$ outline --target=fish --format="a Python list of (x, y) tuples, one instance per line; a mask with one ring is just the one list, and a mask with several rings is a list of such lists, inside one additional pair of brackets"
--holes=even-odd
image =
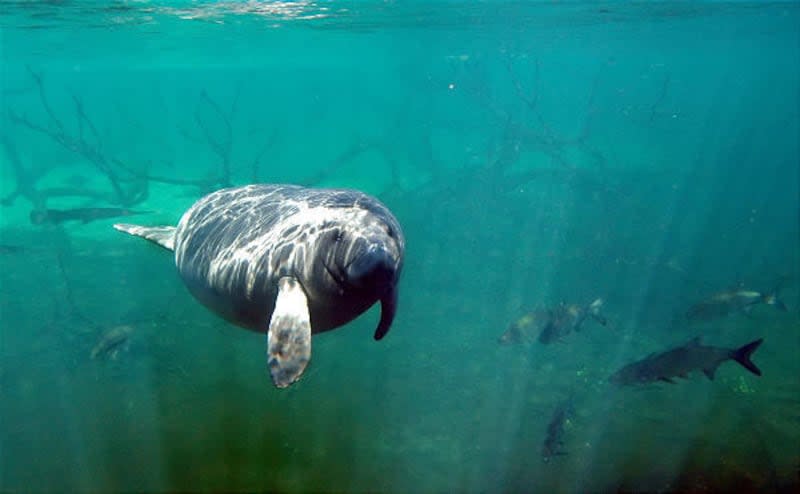
[(26, 248), (18, 245), (6, 244), (0, 244), (0, 254), (4, 255), (19, 254), (24, 253), (28, 250)]
[(36, 225), (47, 224), (52, 224), (57, 225), (69, 221), (79, 221), (85, 224), (93, 221), (133, 215), (152, 214), (148, 211), (135, 211), (123, 208), (77, 208), (73, 209), (62, 210), (52, 209), (36, 209), (31, 211), (30, 216), (31, 223)]
[(686, 318), (691, 322), (708, 321), (737, 313), (747, 313), (755, 306), (761, 304), (774, 306), (781, 311), (787, 311), (787, 307), (778, 297), (778, 292), (777, 288), (771, 292), (767, 293), (744, 289), (733, 289), (714, 293), (707, 298), (691, 306), (686, 313)]
[(113, 360), (118, 353), (128, 342), (130, 336), (134, 330), (133, 326), (127, 325), (121, 325), (110, 329), (102, 334), (91, 351), (91, 359), (104, 358), (110, 356)]
[(763, 342), (763, 338), (759, 338), (736, 349), (706, 346), (701, 343), (699, 336), (683, 345), (663, 352), (651, 354), (645, 358), (627, 365), (620, 369), (609, 378), (610, 383), (621, 386), (643, 384), (659, 381), (675, 383), (674, 378), (678, 377), (687, 378), (689, 373), (695, 371), (702, 371), (710, 380), (714, 379), (715, 373), (720, 364), (729, 360), (734, 360), (755, 375), (761, 376), (762, 372), (752, 361), (750, 357)]
[(551, 318), (551, 311), (546, 309), (541, 309), (528, 312), (509, 325), (508, 329), (498, 338), (498, 343), (506, 345), (524, 343), (535, 338), (535, 336)]
[(603, 326), (607, 326), (607, 319), (600, 314), (600, 309), (603, 304), (603, 300), (599, 298), (590, 304), (585, 306), (574, 304), (568, 304), (562, 303), (551, 311), (549, 321), (544, 326), (538, 338), (539, 343), (548, 344), (558, 341), (562, 341), (565, 336), (574, 331), (579, 331), (583, 323), (587, 317), (591, 317)]
[(563, 451), (565, 426), (574, 412), (572, 396), (558, 404), (552, 415), (547, 427), (545, 438), (542, 444), (541, 454), (543, 462), (548, 462), (554, 457), (567, 455), (567, 452)]

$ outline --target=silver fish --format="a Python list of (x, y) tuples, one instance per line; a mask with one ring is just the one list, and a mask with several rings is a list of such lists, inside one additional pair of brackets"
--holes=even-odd
[(625, 366), (612, 375), (608, 380), (612, 383), (618, 385), (628, 385), (645, 384), (658, 381), (674, 383), (673, 378), (680, 377), (687, 379), (689, 372), (700, 370), (712, 381), (720, 364), (728, 360), (734, 360), (755, 375), (760, 376), (762, 371), (750, 360), (751, 355), (763, 343), (763, 338), (755, 340), (737, 349), (732, 349), (702, 345), (698, 337), (683, 345), (660, 353), (654, 353), (643, 359)]
[(551, 311), (547, 309), (541, 309), (528, 312), (509, 325), (508, 329), (497, 339), (500, 344), (519, 344), (534, 340), (536, 336), (550, 320), (552, 316)]
[(601, 315), (600, 310), (603, 304), (603, 299), (597, 299), (589, 305), (582, 306), (575, 304), (566, 304), (562, 303), (557, 307), (551, 311), (551, 315), (549, 320), (540, 333), (538, 340), (540, 343), (547, 344), (562, 340), (566, 336), (574, 331), (579, 331), (583, 323), (587, 317), (591, 317), (604, 327), (608, 321)]
[(545, 440), (543, 441), (541, 454), (543, 462), (549, 462), (553, 457), (567, 455), (567, 453), (563, 450), (565, 426), (574, 412), (572, 396), (559, 404), (554, 411), (548, 424), (546, 432)]
[(91, 358), (93, 359), (109, 357), (115, 358), (118, 353), (128, 342), (130, 336), (134, 329), (131, 325), (121, 325), (110, 329), (102, 334), (98, 341), (93, 348), (91, 352)]
[(686, 317), (690, 322), (707, 321), (737, 313), (748, 313), (753, 307), (761, 304), (773, 306), (782, 311), (787, 311), (786, 305), (778, 298), (777, 290), (767, 293), (743, 289), (733, 289), (712, 294), (707, 298), (691, 306), (686, 313)]

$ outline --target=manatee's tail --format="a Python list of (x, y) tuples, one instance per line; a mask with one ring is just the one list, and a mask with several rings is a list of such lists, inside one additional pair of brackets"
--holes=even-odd
[(114, 224), (113, 226), (116, 230), (147, 239), (171, 251), (174, 251), (174, 240), (176, 228), (171, 226), (150, 227), (128, 224)]
[(731, 358), (740, 364), (755, 375), (761, 376), (762, 372), (760, 370), (750, 359), (750, 357), (754, 352), (763, 342), (763, 338), (760, 338), (737, 349), (731, 351)]

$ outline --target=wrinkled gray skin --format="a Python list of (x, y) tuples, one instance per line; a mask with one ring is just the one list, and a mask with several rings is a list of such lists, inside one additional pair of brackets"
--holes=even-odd
[(229, 321), (248, 329), (266, 333), (273, 312), (280, 277), (291, 277), (299, 282), (308, 300), (312, 332), (317, 333), (333, 329), (354, 319), (379, 300), (382, 306), (381, 318), (375, 333), (375, 339), (381, 339), (389, 329), (396, 311), (398, 278), (403, 264), (404, 238), (399, 224), (389, 210), (375, 198), (354, 190), (334, 189), (314, 189), (288, 185), (252, 185), (218, 191), (199, 200), (183, 216), (174, 235), (175, 261), (181, 276), (192, 294), (206, 306)]

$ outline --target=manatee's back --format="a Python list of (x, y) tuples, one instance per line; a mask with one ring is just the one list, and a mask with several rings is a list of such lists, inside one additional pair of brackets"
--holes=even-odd
[(212, 193), (196, 202), (181, 218), (175, 237), (175, 261), (183, 280), (193, 295), (205, 305), (233, 323), (259, 331), (266, 331), (276, 295), (276, 280), (266, 265), (278, 240), (279, 231), (275, 227), (280, 220), (298, 210), (289, 199), (301, 188), (294, 186), (270, 185), (251, 185), (244, 187), (225, 189)]
[[(314, 253), (295, 244), (314, 244), (327, 224), (342, 220), (340, 210), (374, 215), (389, 223), (397, 233), (402, 250), (403, 240), (399, 225), (385, 206), (373, 198), (358, 191), (345, 189), (314, 189), (291, 185), (267, 185), (261, 184), (220, 190), (202, 198), (182, 216), (175, 234), (175, 262), (183, 279), (194, 296), (209, 308), (235, 324), (261, 332), (266, 331), (277, 294), (277, 281), (282, 276), (299, 276), (298, 270), (304, 271), (302, 278), (317, 279), (323, 275), (313, 270), (324, 270), (323, 266), (310, 265), (304, 257)], [(324, 304), (323, 298), (309, 293), (315, 330), (325, 330), (346, 322), (370, 305), (361, 300), (352, 310), (342, 308), (335, 314), (348, 316), (328, 320), (329, 308), (319, 307), (317, 302)]]

